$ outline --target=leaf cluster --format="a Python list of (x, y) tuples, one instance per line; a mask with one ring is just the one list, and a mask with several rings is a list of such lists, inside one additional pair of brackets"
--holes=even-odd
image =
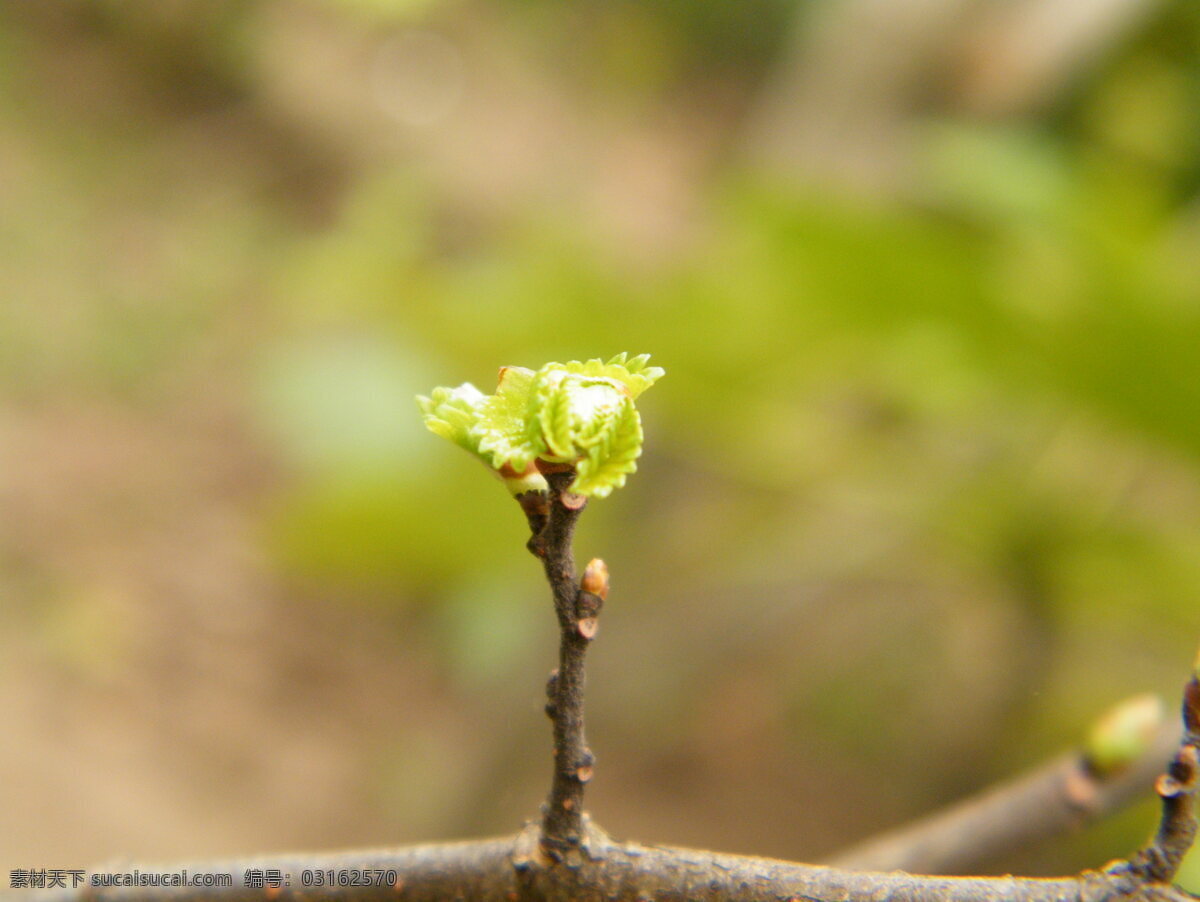
[(542, 469), (566, 466), (577, 474), (569, 490), (585, 496), (604, 497), (624, 485), (627, 476), (636, 471), (636, 461), (642, 451), (643, 431), (634, 400), (664, 374), (663, 368), (649, 365), (649, 354), (630, 357), (622, 352), (606, 362), (598, 358), (564, 363), (550, 362), (536, 371), (516, 366), (501, 367), (496, 394), (486, 396), (469, 382), (454, 388), (438, 387), (428, 396), (416, 397), (427, 427), (478, 457), (503, 478), (513, 494), (546, 489)]

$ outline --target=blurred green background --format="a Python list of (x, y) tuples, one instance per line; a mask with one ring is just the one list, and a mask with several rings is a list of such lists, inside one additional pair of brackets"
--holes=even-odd
[[(600, 759), (589, 807), (615, 836), (813, 860), (1058, 752), (1114, 700), (1152, 689), (1174, 704), (1200, 638), (1200, 7), (1189, 0), (745, 0), (739, 3), (609, 0), (6, 0), (0, 3), (0, 633), (0, 867), (81, 867), (110, 858), (156, 859), (407, 842), (511, 832), (540, 805), (551, 771), (541, 687), (555, 658), (554, 616), (517, 507), (477, 462), (423, 430), (412, 395), (467, 380), (490, 392), (498, 366), (647, 351), (669, 374), (640, 404), (648, 438), (640, 474), (585, 515), (576, 552), (608, 560), (614, 587), (590, 666), (589, 735)], [(995, 868), (1048, 874), (1097, 865), (1142, 841), (1156, 817), (1152, 805)]]

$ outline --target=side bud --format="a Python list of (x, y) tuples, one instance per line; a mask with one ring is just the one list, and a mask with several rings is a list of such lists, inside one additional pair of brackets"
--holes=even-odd
[(607, 567), (602, 559), (592, 559), (585, 568), (579, 591), (576, 598), (576, 613), (577, 629), (580, 635), (589, 640), (593, 639), (598, 629), (598, 616), (608, 593), (609, 585)]
[(581, 582), (581, 588), (583, 592), (589, 593), (597, 596), (602, 600), (607, 598), (609, 587), (609, 574), (607, 566), (602, 559), (597, 558), (591, 560), (586, 567)]
[(1157, 695), (1143, 694), (1128, 699), (1116, 705), (1096, 720), (1089, 731), (1084, 750), (1088, 764), (1098, 776), (1103, 777), (1118, 773), (1147, 752), (1157, 730), (1164, 718), (1164, 704)]

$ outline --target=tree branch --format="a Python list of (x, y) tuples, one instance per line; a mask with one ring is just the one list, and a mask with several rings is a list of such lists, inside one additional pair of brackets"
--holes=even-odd
[[(576, 868), (546, 861), (542, 855), (538, 826), (532, 825), (515, 838), (312, 856), (290, 855), (218, 862), (181, 863), (167, 867), (113, 866), (116, 873), (175, 873), (228, 875), (233, 885), (229, 888), (165, 887), (64, 889), (31, 893), (27, 902), (261, 902), (264, 898), (276, 902), (396, 902), (430, 902), (464, 898), (477, 902), (510, 902), (514, 900), (640, 902), (648, 900), (720, 900), (724, 902), (779, 902), (786, 899), (813, 902), (1060, 902), (1194, 902), (1195, 897), (1166, 884), (1147, 881), (1130, 872), (1086, 872), (1076, 877), (1051, 879), (915, 877), (904, 873), (856, 872), (767, 859), (678, 848), (612, 842), (597, 829), (588, 827), (589, 856)], [(366, 886), (301, 886), (304, 872), (340, 875), (395, 873), (395, 880)], [(275, 870), (291, 882), (277, 890), (245, 886), (245, 873)]]
[(548, 681), (546, 710), (553, 723), (554, 765), (551, 790), (543, 812), (541, 844), (552, 858), (578, 866), (584, 855), (583, 797), (585, 784), (591, 779), (595, 760), (584, 735), (585, 653), (596, 632), (597, 617), (608, 590), (607, 570), (602, 561), (594, 560), (587, 567), (582, 586), (577, 585), (572, 545), (575, 526), (587, 499), (568, 492), (575, 475), (573, 469), (550, 469), (545, 475), (549, 486), (548, 511), (544, 526), (530, 540), (529, 549), (541, 559), (551, 588), (560, 630), (559, 666)]
[(1174, 723), (1161, 726), (1143, 754), (1123, 769), (1105, 774), (1097, 770), (1084, 751), (1070, 752), (1013, 779), (910, 824), (869, 839), (836, 855), (829, 864), (857, 870), (900, 870), (925, 874), (966, 873), (1009, 852), (1070, 832), (1125, 807), (1152, 787), (1163, 763), (1179, 744), (1180, 728)]
[[(904, 872), (875, 873), (694, 850), (614, 842), (582, 813), (583, 790), (594, 764), (583, 730), (584, 659), (609, 582), (603, 561), (592, 560), (577, 587), (571, 541), (585, 499), (568, 492), (574, 474), (564, 469), (544, 472), (549, 486), (545, 522), (540, 523), (540, 505), (523, 505), (535, 533), (528, 548), (543, 560), (560, 625), (560, 663), (548, 686), (548, 711), (554, 722), (555, 775), (542, 820), (511, 838), (314, 856), (295, 855), (145, 868), (124, 864), (92, 873), (79, 887), (34, 892), (35, 902), (244, 902), (373, 902), (377, 900), (472, 900), (478, 902), (647, 902), (651, 900), (709, 900), (720, 902), (1110, 902), (1183, 902), (1197, 899), (1169, 884), (1196, 833), (1194, 797), (1200, 772), (1200, 661), (1184, 692), (1184, 735), (1167, 773), (1156, 782), (1164, 810), (1157, 835), (1142, 851), (1102, 871), (1055, 879), (912, 876)], [(162, 880), (133, 880), (133, 876), (179, 875), (178, 885), (156, 886)], [(200, 874), (203, 883), (227, 885), (190, 886)], [(128, 879), (104, 880), (110, 873)]]
[[(33, 894), (36, 902), (239, 902), (266, 898), (272, 902), (372, 902), (376, 900), (475, 900), (479, 902), (647, 902), (651, 900), (712, 900), (716, 902), (880, 902), (1176, 902), (1197, 899), (1169, 884), (1196, 834), (1195, 801), (1200, 769), (1200, 663), (1184, 691), (1184, 735), (1168, 770), (1156, 783), (1164, 808), (1155, 839), (1128, 860), (1072, 877), (1053, 879), (913, 876), (902, 872), (865, 872), (685, 849), (613, 842), (574, 807), (563, 809), (578, 816), (579, 840), (566, 851), (548, 842), (550, 815), (513, 838), (316, 856), (288, 856), (154, 868), (119, 866), (110, 873), (224, 875), (226, 886), (108, 886), (101, 870), (76, 889), (49, 890)], [(569, 557), (556, 551), (566, 546), (550, 541), (548, 557), (564, 567), (555, 578), (556, 591), (574, 579)], [(548, 528), (569, 537), (569, 529), (552, 510)], [(582, 736), (582, 722), (557, 748), (569, 750)], [(264, 885), (263, 876), (275, 871), (278, 885)], [(560, 688), (554, 694), (556, 707), (565, 698)], [(582, 783), (566, 788), (581, 795)], [(597, 586), (595, 573), (583, 586)]]

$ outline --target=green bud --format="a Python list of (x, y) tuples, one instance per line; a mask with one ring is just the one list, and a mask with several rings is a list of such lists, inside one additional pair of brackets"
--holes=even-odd
[(665, 373), (661, 368), (648, 366), (648, 354), (630, 358), (623, 353), (605, 362), (599, 359), (548, 364), (535, 371), (519, 367), (502, 367), (496, 394), (487, 396), (468, 383), (456, 388), (436, 388), (429, 397), (418, 396), (417, 401), (429, 429), (463, 447), (505, 478), (514, 494), (546, 488), (534, 469), (538, 462), (574, 470), (576, 477), (568, 490), (583, 496), (605, 497), (635, 471), (643, 440), (641, 421), (633, 401)]
[(1115, 705), (1094, 722), (1088, 734), (1084, 750), (1087, 760), (1098, 775), (1107, 776), (1120, 771), (1146, 753), (1164, 717), (1164, 706), (1162, 700), (1154, 694), (1142, 694), (1128, 699)]

